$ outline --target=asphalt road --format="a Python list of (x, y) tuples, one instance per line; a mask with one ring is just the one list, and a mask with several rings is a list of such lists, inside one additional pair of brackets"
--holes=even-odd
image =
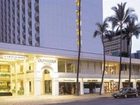
[(123, 98), (119, 99), (115, 99), (111, 97), (99, 97), (101, 98), (92, 99), (80, 100), (71, 102), (67, 102), (61, 103), (62, 102), (58, 103), (46, 104), (43, 105), (140, 105), (140, 98), (129, 98), (125, 99)]
[(31, 96), (33, 97), (28, 96), (24, 97), (0, 97), (0, 105), (140, 105), (140, 97), (136, 98), (127, 98), (115, 99), (109, 95), (104, 96), (94, 95), (85, 95), (83, 96), (57, 96), (59, 97), (47, 96), (35, 97)]

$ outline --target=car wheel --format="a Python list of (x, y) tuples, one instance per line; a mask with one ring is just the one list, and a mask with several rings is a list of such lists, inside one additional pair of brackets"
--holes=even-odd
[(124, 94), (124, 98), (127, 98), (129, 96), (125, 95)]

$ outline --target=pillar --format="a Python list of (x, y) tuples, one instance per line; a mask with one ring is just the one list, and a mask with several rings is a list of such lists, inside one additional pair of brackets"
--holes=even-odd
[(35, 79), (34, 84), (34, 92), (35, 96), (40, 96), (41, 94), (41, 80), (39, 79)]
[(54, 96), (58, 96), (59, 94), (59, 83), (58, 78), (53, 78), (52, 81), (52, 95)]
[(137, 88), (136, 83), (136, 81), (132, 81), (133, 83), (133, 88), (137, 89), (135, 88)]
[(123, 88), (123, 81), (120, 80), (120, 89)]
[(80, 84), (80, 94), (83, 95), (84, 93), (84, 86), (83, 79), (81, 79)]
[(25, 96), (29, 95), (29, 81), (25, 80), (24, 81), (24, 95), (27, 95)]
[(106, 93), (104, 91), (104, 84), (103, 82), (102, 87), (101, 94), (102, 94)]

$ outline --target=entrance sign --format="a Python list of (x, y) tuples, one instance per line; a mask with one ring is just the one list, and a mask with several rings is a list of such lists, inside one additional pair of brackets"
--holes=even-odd
[(56, 60), (54, 59), (40, 58), (38, 60), (39, 63), (45, 63), (52, 64), (56, 63)]

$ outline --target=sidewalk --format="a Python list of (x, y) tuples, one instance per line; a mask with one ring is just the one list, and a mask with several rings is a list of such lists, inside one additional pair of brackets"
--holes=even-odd
[(91, 100), (104, 97), (109, 97), (112, 95), (104, 95), (92, 94), (90, 94), (88, 95), (75, 96), (71, 95), (55, 96), (48, 95), (40, 96), (11, 96), (13, 97), (9, 96), (0, 97), (0, 105), (42, 105), (47, 104), (45, 105), (49, 104), (60, 103), (72, 102), (82, 100)]

